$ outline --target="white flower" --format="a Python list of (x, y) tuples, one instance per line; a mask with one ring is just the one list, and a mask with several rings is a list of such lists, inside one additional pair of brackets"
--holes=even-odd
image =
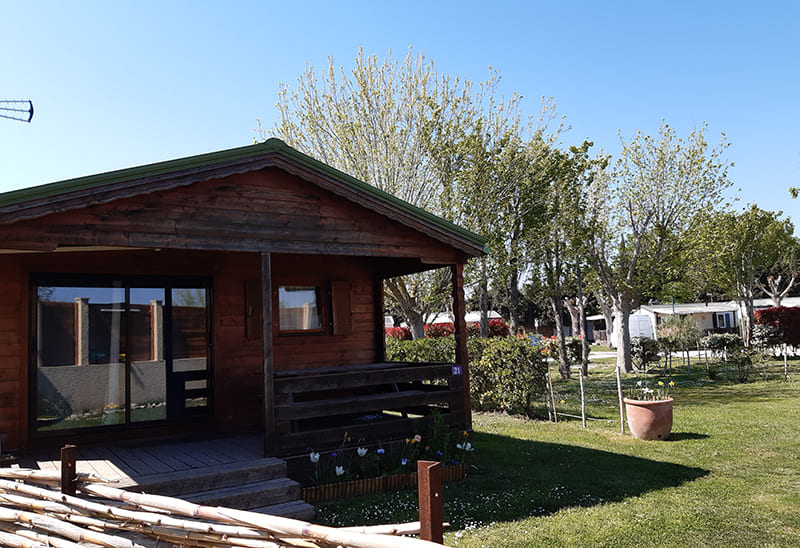
[(636, 385), (640, 387), (642, 386), (642, 382), (643, 381), (639, 380)]
[(457, 444), (456, 445), (457, 449), (462, 450), (464, 447), (464, 445), (460, 443), (459, 443)]
[(335, 472), (337, 476), (340, 476), (344, 474), (345, 472), (344, 467), (342, 466), (336, 466), (335, 468)]
[(470, 442), (467, 442), (464, 446), (464, 450), (467, 451), (472, 451), (473, 449)]
[(311, 452), (313, 453), (310, 453), (309, 457), (312, 463), (318, 463), (320, 456), (320, 454), (316, 452)]
[(359, 447), (357, 450), (358, 455), (359, 457), (363, 457), (367, 454), (368, 450), (369, 449)]

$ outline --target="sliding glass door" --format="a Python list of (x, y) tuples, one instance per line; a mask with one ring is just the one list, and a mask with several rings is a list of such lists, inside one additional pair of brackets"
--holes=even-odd
[(211, 404), (209, 284), (204, 280), (132, 278), (81, 278), (74, 276), (33, 276), (32, 281), (32, 332), (31, 357), (32, 415), (35, 419), (34, 431), (41, 432), (93, 428), (115, 425), (121, 427), (163, 422), (210, 414)]

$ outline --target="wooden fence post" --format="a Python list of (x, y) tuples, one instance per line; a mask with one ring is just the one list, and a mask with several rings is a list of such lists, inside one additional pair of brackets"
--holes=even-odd
[(75, 445), (65, 445), (61, 450), (61, 493), (74, 496), (76, 494), (77, 476), (76, 466), (77, 448)]
[(443, 544), (442, 473), (442, 467), (440, 462), (419, 460), (417, 464), (418, 480), (418, 488), (420, 523), (420, 539)]

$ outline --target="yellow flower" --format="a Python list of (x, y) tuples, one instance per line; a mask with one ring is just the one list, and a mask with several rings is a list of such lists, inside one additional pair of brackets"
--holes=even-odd
[(663, 381), (658, 381), (658, 386), (664, 386), (664, 385)]
[(560, 400), (560, 404), (565, 404), (565, 400), (561, 399), (563, 400)]
[(675, 385), (674, 381), (670, 381), (669, 386), (674, 387)]

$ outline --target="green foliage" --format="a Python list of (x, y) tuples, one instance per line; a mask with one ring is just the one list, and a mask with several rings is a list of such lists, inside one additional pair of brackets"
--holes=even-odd
[[(598, 281), (609, 302), (613, 302), (618, 314), (628, 314), (641, 295), (657, 293), (667, 282), (681, 278), (685, 267), (685, 251), (690, 248), (682, 237), (699, 213), (713, 209), (723, 202), (723, 190), (731, 184), (726, 175), (730, 163), (722, 157), (727, 145), (723, 139), (718, 147), (711, 147), (705, 138), (706, 124), (688, 134), (686, 139), (679, 137), (674, 129), (664, 122), (655, 138), (639, 132), (631, 141), (622, 141), (622, 152), (613, 170), (596, 178), (591, 199), (593, 220), (589, 250)], [(625, 371), (631, 370), (630, 348), (623, 345), (620, 352)]]
[(738, 334), (728, 333), (722, 334), (713, 334), (703, 337), (700, 341), (702, 346), (712, 351), (712, 355), (723, 355), (729, 351), (735, 351), (744, 347), (743, 340)]
[(784, 335), (776, 325), (764, 323), (766, 324), (756, 324), (753, 329), (752, 341), (755, 346), (762, 349), (778, 345), (781, 341)]
[(648, 337), (631, 337), (631, 355), (635, 367), (639, 369), (646, 369), (651, 364), (660, 361), (659, 350), (659, 345), (657, 341)]
[(546, 358), (540, 350), (525, 339), (509, 338), (493, 338), (486, 342), (480, 360), (471, 364), (471, 397), (473, 404), (477, 409), (488, 410), (502, 410), (511, 413), (519, 413), (531, 416), (533, 411), (533, 403), (545, 393), (547, 364)]
[(698, 325), (690, 316), (671, 315), (664, 318), (660, 323), (657, 331), (659, 341), (663, 341), (664, 348), (679, 349), (686, 349), (695, 345), (701, 337), (702, 333)]
[(728, 211), (704, 215), (697, 225), (692, 248), (695, 254), (690, 262), (704, 266), (707, 272), (705, 276), (744, 305), (745, 313), (741, 318), (745, 346), (749, 346), (754, 322), (753, 301), (755, 297), (759, 278), (779, 273), (790, 263), (797, 249), (797, 241), (793, 236), (794, 226), (789, 218), (782, 219), (780, 212), (766, 211), (753, 205), (738, 214)]
[(453, 334), (448, 336), (410, 340), (401, 340), (391, 337), (385, 338), (386, 348), (386, 357), (387, 361), (409, 362), (452, 363), (455, 358), (455, 342)]
[(567, 337), (565, 340), (566, 350), (567, 348), (567, 358), (570, 364), (577, 364), (581, 362), (582, 358), (582, 341), (580, 337)]

